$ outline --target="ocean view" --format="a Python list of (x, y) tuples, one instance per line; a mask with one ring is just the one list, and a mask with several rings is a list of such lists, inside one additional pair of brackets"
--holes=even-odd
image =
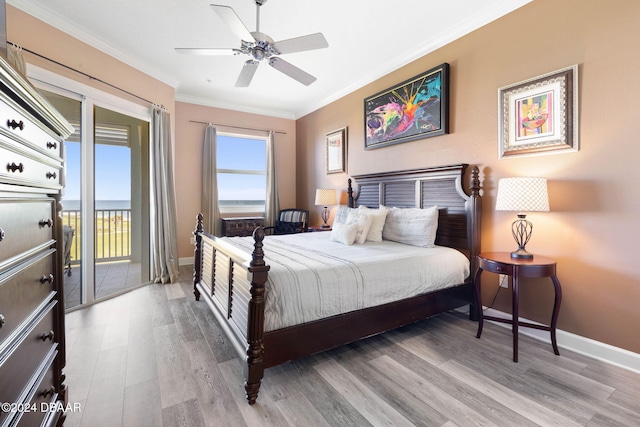
[[(95, 210), (126, 210), (131, 209), (131, 204), (130, 200), (96, 200), (95, 205)], [(63, 211), (80, 211), (80, 200), (70, 200), (62, 199)]]

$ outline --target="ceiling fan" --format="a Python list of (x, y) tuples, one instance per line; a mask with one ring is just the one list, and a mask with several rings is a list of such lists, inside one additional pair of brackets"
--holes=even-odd
[(267, 60), (269, 65), (288, 76), (307, 86), (316, 81), (315, 77), (279, 57), (278, 55), (324, 48), (328, 47), (328, 43), (322, 33), (316, 33), (275, 42), (267, 35), (260, 31), (260, 7), (268, 0), (254, 0), (256, 4), (256, 31), (250, 32), (246, 27), (232, 8), (228, 6), (212, 4), (210, 6), (235, 35), (241, 39), (241, 48), (176, 48), (177, 53), (200, 55), (235, 55), (246, 54), (252, 58), (246, 61), (236, 82), (235, 87), (248, 87), (256, 71), (259, 64), (262, 60)]

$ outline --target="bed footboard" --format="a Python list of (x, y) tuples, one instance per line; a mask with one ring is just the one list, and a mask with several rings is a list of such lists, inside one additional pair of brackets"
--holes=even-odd
[(204, 298), (237, 350), (246, 359), (245, 372), (245, 387), (247, 399), (250, 404), (255, 404), (264, 371), (264, 347), (263, 343), (265, 302), (264, 289), (269, 269), (264, 260), (263, 241), (265, 235), (262, 227), (257, 228), (253, 234), (255, 242), (253, 254), (249, 257), (228, 244), (223, 240), (204, 232), (202, 224), (203, 215), (198, 215), (195, 232), (194, 275), (194, 295), (196, 300)]

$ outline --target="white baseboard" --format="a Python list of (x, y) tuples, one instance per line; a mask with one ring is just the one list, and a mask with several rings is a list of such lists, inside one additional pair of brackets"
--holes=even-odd
[(194, 263), (194, 257), (187, 257), (185, 258), (179, 258), (179, 266), (189, 265), (193, 265)]
[[(640, 354), (564, 331), (557, 329), (556, 332), (557, 346), (616, 366), (624, 368), (640, 374)], [(551, 342), (549, 332), (537, 329), (524, 327), (519, 328), (520, 333), (550, 344)], [(485, 315), (504, 318), (511, 319), (511, 314), (489, 308), (484, 311)], [(497, 322), (491, 322), (503, 327), (510, 328), (509, 324)], [(539, 323), (523, 318), (519, 318), (523, 321), (533, 323)]]

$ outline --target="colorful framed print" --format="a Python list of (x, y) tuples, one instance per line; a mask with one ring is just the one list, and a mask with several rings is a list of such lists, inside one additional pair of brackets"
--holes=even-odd
[(449, 64), (444, 63), (415, 77), (369, 97), (364, 99), (365, 125), (365, 149), (372, 149), (449, 133)]
[(327, 173), (342, 173), (346, 172), (346, 155), (347, 133), (347, 128), (345, 127), (326, 134), (326, 149), (327, 169)]
[(500, 88), (498, 92), (499, 114), (499, 158), (522, 155), (574, 151), (578, 151), (578, 66), (574, 65), (526, 81)]

